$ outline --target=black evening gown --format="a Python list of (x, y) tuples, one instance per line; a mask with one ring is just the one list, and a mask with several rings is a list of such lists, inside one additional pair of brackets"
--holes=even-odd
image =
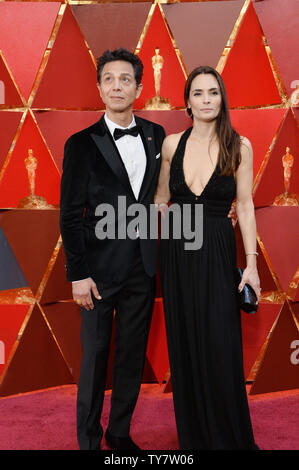
[(187, 140), (193, 128), (189, 128), (182, 136), (172, 160), (170, 175), (171, 202), (180, 205), (189, 204), (192, 209), (197, 204), (203, 204), (203, 246), (197, 250), (185, 250), (185, 239), (172, 237), (161, 239), (161, 276), (169, 355), (175, 414), (180, 449), (218, 450), (243, 449), (258, 449), (254, 441), (244, 379), (240, 311), (237, 306), (234, 273), (236, 265), (236, 251), (234, 230), (231, 221), (227, 216), (236, 192), (234, 176), (221, 176), (216, 168), (201, 194), (196, 196), (188, 187), (184, 178), (183, 161)]

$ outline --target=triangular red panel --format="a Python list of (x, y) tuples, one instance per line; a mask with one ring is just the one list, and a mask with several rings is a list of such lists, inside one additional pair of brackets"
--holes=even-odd
[(97, 86), (96, 68), (85, 44), (83, 36), (68, 4), (65, 12), (39, 86), (32, 104), (32, 108), (56, 108), (60, 109), (93, 108), (103, 109), (103, 104), (101, 100)]
[[(287, 303), (286, 302), (283, 306), (277, 322), (271, 335), (253, 384), (249, 394), (255, 394), (272, 392), (284, 390), (295, 389), (299, 387), (298, 361), (297, 362), (298, 354), (298, 349), (299, 333)], [(293, 347), (292, 346), (296, 340), (297, 346)]]
[(42, 315), (38, 306), (36, 305), (31, 314), (8, 368), (5, 373), (3, 380), (0, 387), (0, 396), (5, 396), (60, 385), (73, 383), (74, 380)]
[(36, 160), (36, 166), (34, 178), (35, 182), (34, 195), (44, 198), (48, 205), (59, 206), (59, 197), (60, 175), (54, 162), (30, 113), (28, 111), (14, 149), (11, 156), (0, 183), (0, 207), (5, 208), (10, 208), (23, 207), (21, 200), (29, 196), (31, 191), (30, 187), (29, 172), (26, 166), (25, 160), (29, 155), (29, 150), (33, 150), (33, 156)]
[(158, 47), (160, 51), (159, 54), (163, 57), (164, 61), (161, 77), (161, 81), (160, 96), (168, 99), (172, 107), (184, 107), (183, 93), (185, 84), (185, 77), (174, 48), (165, 23), (160, 10), (159, 5), (156, 5), (151, 21), (140, 49), (139, 56), (144, 65), (144, 73), (142, 81), (143, 85), (143, 89), (139, 99), (135, 102), (134, 107), (138, 109), (144, 108), (146, 101), (155, 96), (154, 71), (152, 65), (152, 58), (155, 54), (155, 48)]
[(6, 158), (14, 137), (16, 133), (18, 125), (19, 125), (22, 113), (18, 112), (2, 111), (0, 113), (0, 126), (1, 130), (0, 149), (0, 172), (4, 162)]
[(238, 133), (242, 136), (246, 136), (250, 141), (252, 145), (254, 158), (253, 163), (253, 174), (255, 178), (265, 157), (271, 143), (286, 113), (286, 109), (248, 109), (246, 110), (231, 110), (230, 113), (232, 124)]
[(106, 49), (113, 50), (123, 46), (134, 53), (143, 29), (151, 6), (151, 2), (142, 2), (140, 3), (122, 3), (82, 5), (72, 5), (71, 8), (73, 13), (77, 20), (81, 30), (95, 58), (98, 58)]
[(281, 98), (278, 91), (267, 54), (264, 46), (262, 37), (263, 33), (261, 29), (254, 9), (252, 3), (250, 3), (241, 24), (222, 73), (222, 77), (225, 83), (230, 107), (268, 105), (281, 103)]
[(1, 325), (0, 344), (0, 377), (5, 367), (7, 367), (8, 361), (12, 348), (14, 344), (17, 339), (19, 331), (22, 325), (29, 308), (29, 305), (12, 305), (0, 304), (0, 321)]
[(80, 309), (74, 302), (57, 302), (42, 307), (44, 313), (49, 323), (54, 336), (58, 342), (59, 346), (75, 382), (77, 383), (79, 378), (81, 358), (80, 333), (81, 322)]
[(266, 207), (256, 210), (257, 230), (264, 245), (270, 259), (276, 275), (284, 291), (286, 292), (292, 279), (295, 274), (299, 264), (298, 237), (299, 213), (299, 207)]
[[(296, 319), (298, 323), (297, 322), (297, 326), (299, 322), (299, 302), (297, 301), (295, 302), (291, 302), (290, 304), (290, 308)], [(299, 353), (298, 356), (299, 358)]]
[[(238, 17), (244, 2), (243, 0), (234, 0), (236, 1), (210, 2), (193, 2), (162, 5), (165, 16), (178, 47), (182, 55), (183, 61), (189, 73), (196, 67), (200, 65), (209, 65), (215, 68), (217, 65)], [(211, 36), (211, 30), (213, 33), (213, 41), (207, 41), (207, 37)]]
[(184, 110), (159, 110), (155, 111), (145, 110), (137, 110), (135, 114), (140, 117), (154, 122), (161, 125), (165, 129), (166, 135), (180, 132), (186, 129), (192, 125), (192, 121), (186, 114)]
[(19, 107), (23, 106), (22, 100), (10, 75), (5, 64), (1, 54), (0, 55), (0, 108), (9, 107)]
[(170, 373), (169, 374), (169, 375), (167, 379), (166, 380), (165, 387), (164, 385), (163, 393), (171, 393), (172, 391), (172, 385)]
[(59, 237), (59, 210), (10, 210), (10, 211), (0, 211), (0, 225), (5, 234), (28, 283), (34, 294), (35, 294), (42, 280)]
[(65, 256), (63, 246), (61, 246), (56, 259), (53, 267), (46, 282), (46, 285), (39, 301), (41, 305), (42, 304), (72, 299), (72, 287), (71, 283), (66, 281)]
[(298, 144), (299, 140), (299, 129), (293, 114), (290, 109), (285, 118), (280, 130), (266, 166), (260, 178), (259, 183), (254, 195), (254, 202), (256, 207), (259, 206), (272, 205), (277, 197), (285, 192), (284, 181), (284, 170), (282, 158), (286, 153), (286, 148), (290, 148), (289, 152), (293, 157), (293, 165), (290, 169), (291, 171), (290, 184), (288, 192), (296, 195), (299, 202), (299, 148)]
[(169, 368), (168, 350), (167, 345), (164, 315), (162, 299), (156, 299), (154, 307), (148, 344), (147, 351), (147, 357), (150, 364), (152, 368), (159, 383), (162, 383)]
[(294, 89), (291, 84), (295, 79), (299, 79), (298, 73), (299, 67), (299, 57), (297, 44), (299, 39), (298, 24), (298, 0), (271, 0), (271, 5), (266, 2), (253, 3), (258, 16), (272, 53), (285, 87), (290, 97)]
[(257, 359), (261, 349), (264, 344), (271, 329), (278, 315), (282, 305), (276, 304), (260, 303), (257, 314), (248, 314), (241, 312), (243, 343), (243, 358), (245, 379), (247, 379), (251, 370)]
[(36, 112), (34, 113), (40, 129), (45, 139), (55, 161), (59, 171), (62, 172), (62, 165), (65, 142), (69, 136), (91, 125), (100, 119), (103, 113), (96, 111), (47, 111), (45, 112)]
[(10, 69), (23, 95), (27, 101), (49, 40), (60, 6), (60, 2), (0, 2), (0, 40), (1, 48), (8, 63)]

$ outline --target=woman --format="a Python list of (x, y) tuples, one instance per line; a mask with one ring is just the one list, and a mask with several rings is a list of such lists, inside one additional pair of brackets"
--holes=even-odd
[(162, 162), (155, 202), (161, 208), (170, 201), (179, 205), (190, 204), (193, 209), (193, 223), (196, 204), (203, 204), (203, 243), (201, 248), (196, 250), (185, 250), (185, 238), (170, 237), (161, 241), (161, 275), (175, 412), (180, 449), (258, 449), (254, 441), (247, 399), (243, 369), (240, 311), (237, 306), (237, 287), (235, 283), (236, 251), (234, 233), (231, 221), (227, 216), (232, 203), (236, 196), (236, 210), (244, 244), (247, 262), (239, 288), (248, 282), (260, 297), (259, 278), (256, 265), (256, 228), (252, 195), (252, 147), (247, 137), (240, 137), (231, 125), (226, 93), (221, 76), (212, 67), (202, 66), (194, 70), (187, 79), (185, 90), (185, 101), (188, 113), (193, 120), (193, 126), (183, 132), (166, 137), (162, 149)]

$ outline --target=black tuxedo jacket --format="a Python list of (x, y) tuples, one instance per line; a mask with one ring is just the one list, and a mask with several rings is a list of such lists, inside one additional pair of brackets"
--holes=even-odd
[[(159, 156), (165, 135), (164, 129), (159, 125), (135, 116), (136, 124), (141, 126), (141, 134), (147, 158), (146, 170), (138, 200), (134, 196), (125, 167), (103, 117), (95, 124), (71, 136), (65, 143), (62, 178), (61, 183), (60, 214), (60, 222), (61, 234), (66, 257), (67, 280), (72, 281), (92, 277), (95, 281), (110, 282), (120, 282), (125, 279), (133, 263), (136, 243), (127, 236), (125, 239), (117, 238), (118, 229), (116, 225), (116, 239), (99, 239), (96, 235), (95, 230), (97, 222), (108, 214), (100, 216), (95, 215), (97, 205), (105, 203), (114, 207), (117, 221), (118, 215), (118, 196), (125, 196), (126, 206), (136, 203), (142, 204), (148, 210), (153, 201), (161, 163)], [(140, 240), (142, 258), (145, 270), (149, 276), (153, 276), (157, 268), (157, 240), (148, 238)], [(125, 216), (126, 227), (135, 216)]]

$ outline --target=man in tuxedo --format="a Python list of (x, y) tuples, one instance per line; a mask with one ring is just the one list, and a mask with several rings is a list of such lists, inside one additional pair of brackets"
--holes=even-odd
[[(77, 400), (77, 436), (80, 449), (99, 449), (103, 432), (100, 422), (103, 402), (114, 312), (116, 324), (115, 352), (110, 416), (105, 438), (110, 447), (118, 450), (139, 448), (130, 437), (130, 423), (139, 392), (141, 382), (155, 293), (155, 275), (157, 264), (157, 240), (141, 237), (137, 226), (136, 237), (117, 237), (119, 220), (127, 227), (132, 219), (125, 210), (120, 212), (119, 197), (125, 198), (127, 208), (132, 204), (141, 203), (148, 213), (153, 200), (160, 168), (160, 152), (165, 133), (161, 126), (133, 115), (133, 103), (141, 94), (143, 66), (139, 58), (125, 49), (119, 49), (114, 51), (106, 51), (98, 60), (97, 74), (99, 91), (106, 108), (104, 116), (93, 125), (71, 136), (65, 145), (61, 186), (60, 219), (61, 232), (66, 258), (67, 280), (72, 282), (73, 298), (81, 307), (81, 332), (82, 358)], [(108, 204), (115, 210), (116, 216), (115, 238), (98, 239), (96, 232), (96, 224), (102, 218), (97, 216), (96, 209), (102, 203)]]

